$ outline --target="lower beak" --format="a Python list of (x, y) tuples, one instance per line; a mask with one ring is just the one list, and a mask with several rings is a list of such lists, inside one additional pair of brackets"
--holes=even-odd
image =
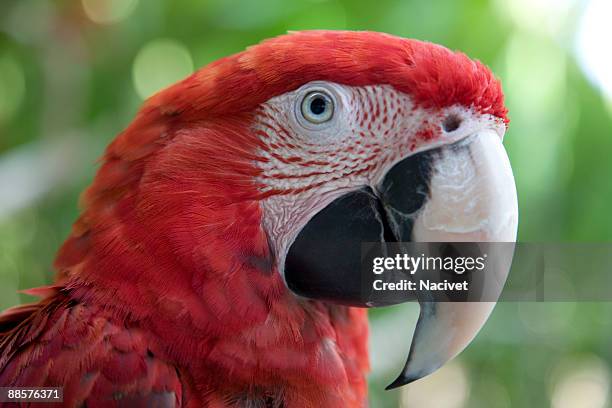
[[(515, 242), (518, 220), (517, 196), (511, 166), (498, 134), (493, 131), (483, 130), (457, 143), (414, 155), (396, 164), (373, 189), (365, 188), (339, 198), (314, 216), (302, 230), (290, 248), (284, 266), (284, 274), (288, 287), (298, 294), (306, 297), (363, 307), (373, 306), (363, 289), (361, 269), (361, 243), (389, 241), (408, 242)], [(394, 388), (411, 382), (430, 374), (462, 351), (477, 334), (494, 308), (495, 302), (440, 302), (419, 300), (421, 310), (406, 365), (399, 377), (388, 388)], [(494, 272), (503, 285), (511, 264), (506, 251), (498, 257), (491, 245), (487, 273)], [(408, 296), (403, 301), (414, 299)]]

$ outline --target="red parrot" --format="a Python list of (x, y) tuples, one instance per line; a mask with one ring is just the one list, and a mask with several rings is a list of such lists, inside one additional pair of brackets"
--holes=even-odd
[[(366, 307), (373, 306), (361, 298), (359, 272), (354, 269), (356, 244), (391, 237), (397, 241), (515, 241), (517, 208), (512, 172), (501, 141), (508, 122), (500, 83), (485, 65), (438, 45), (372, 32), (306, 31), (277, 37), (212, 63), (146, 101), (131, 124), (107, 147), (95, 179), (81, 197), (82, 212), (55, 259), (56, 280), (52, 285), (27, 292), (41, 296), (40, 302), (16, 307), (0, 314), (0, 387), (63, 387), (63, 407), (362, 407), (367, 405), (368, 339)], [(423, 304), (406, 369), (392, 386), (399, 386), (429, 374), (466, 347), (492, 311), (489, 304)]]

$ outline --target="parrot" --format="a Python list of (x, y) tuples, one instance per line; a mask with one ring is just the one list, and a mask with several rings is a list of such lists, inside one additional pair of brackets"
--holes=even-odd
[[(132, 121), (105, 149), (96, 175), (79, 200), (81, 212), (55, 258), (53, 284), (23, 291), (39, 298), (38, 302), (13, 307), (0, 314), (0, 387), (62, 387), (64, 399), (51, 407), (367, 407), (368, 341), (368, 308), (377, 306), (361, 297), (358, 243), (373, 241), (414, 242), (515, 242), (518, 216), (516, 188), (508, 156), (502, 142), (509, 122), (500, 80), (481, 62), (437, 44), (369, 31), (293, 31), (267, 40), (209, 64), (147, 99)], [(492, 311), (494, 302), (423, 302), (405, 368), (389, 388), (402, 386), (432, 373), (463, 350), (476, 335)]]

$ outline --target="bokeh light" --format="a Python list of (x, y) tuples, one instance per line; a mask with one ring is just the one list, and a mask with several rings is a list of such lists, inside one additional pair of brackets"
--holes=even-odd
[(580, 357), (572, 357), (560, 362), (554, 371), (551, 398), (551, 402), (552, 408), (603, 408), (609, 406), (610, 380), (611, 382), (610, 372), (606, 364), (599, 358), (595, 356), (582, 356)]
[(453, 361), (427, 377), (402, 388), (401, 393), (400, 407), (405, 408), (419, 407), (436, 408), (460, 408), (464, 407), (468, 399), (470, 391), (470, 382), (466, 371), (462, 364), (458, 359)]
[(143, 99), (147, 98), (158, 91), (178, 80), (182, 79), (193, 72), (193, 61), (190, 53), (184, 45), (174, 40), (168, 39), (159, 39), (150, 42), (143, 47), (138, 53), (133, 64), (133, 79), (135, 88), (139, 96)]
[(589, 79), (601, 89), (609, 100), (612, 101), (612, 52), (610, 52), (610, 42), (612, 38), (612, 25), (609, 20), (612, 16), (612, 2), (608, 0), (590, 0), (581, 18), (576, 43), (576, 50), (579, 60)]
[(133, 11), (138, 4), (138, 0), (82, 0), (83, 9), (88, 17), (93, 21), (100, 24), (110, 24), (118, 22), (128, 17)]
[(537, 33), (542, 33), (555, 36), (562, 32), (569, 19), (574, 8), (581, 0), (515, 0), (511, 1), (501, 0), (495, 0), (497, 10), (503, 18), (508, 18), (515, 24), (527, 30)]

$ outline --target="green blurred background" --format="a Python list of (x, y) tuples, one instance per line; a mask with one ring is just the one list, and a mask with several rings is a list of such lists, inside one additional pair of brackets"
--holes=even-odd
[[(77, 195), (91, 180), (104, 147), (129, 122), (145, 97), (215, 59), (239, 51), (260, 40), (292, 30), (320, 28), (374, 30), (436, 42), (460, 50), (488, 64), (503, 81), (512, 122), (505, 142), (516, 176), (520, 208), (519, 238), (523, 241), (611, 241), (612, 221), (609, 210), (612, 199), (612, 56), (612, 3), (608, 0), (518, 0), (510, 1), (462, 0), (422, 1), (310, 0), (290, 1), (154, 0), (0, 0), (0, 309), (32, 299), (15, 291), (52, 280), (51, 259), (77, 217)], [(433, 376), (396, 391), (382, 391), (403, 366), (418, 309), (414, 304), (391, 308), (372, 313), (372, 347), (371, 403), (373, 407), (609, 407), (612, 352), (612, 305), (607, 303), (500, 303), (482, 332), (463, 354)]]

